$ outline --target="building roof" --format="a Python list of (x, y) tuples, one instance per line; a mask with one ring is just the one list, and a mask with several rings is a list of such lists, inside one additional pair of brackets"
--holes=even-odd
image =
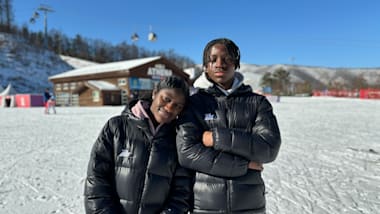
[(4, 96), (13, 95), (17, 93), (11, 84), (10, 82), (7, 87), (0, 93), (0, 96)]
[(68, 64), (75, 69), (76, 69), (93, 65), (100, 64), (98, 63), (73, 57), (64, 55), (59, 55), (60, 58)]
[(161, 58), (160, 56), (156, 56), (154, 57), (142, 58), (130, 60), (115, 62), (101, 64), (93, 65), (88, 66), (72, 70), (49, 77), (49, 80), (61, 78), (72, 77), (87, 75), (112, 72), (117, 71), (124, 70), (128, 71), (128, 70), (139, 66), (156, 60)]
[(87, 83), (96, 88), (103, 91), (109, 91), (122, 90), (119, 88), (115, 85), (105, 81), (97, 80), (91, 80), (87, 81)]

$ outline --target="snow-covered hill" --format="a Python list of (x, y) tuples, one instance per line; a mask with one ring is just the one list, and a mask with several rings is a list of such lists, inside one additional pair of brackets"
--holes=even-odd
[(51, 83), (48, 81), (48, 77), (74, 68), (80, 66), (84, 66), (94, 64), (93, 62), (88, 62), (69, 57), (56, 55), (55, 53), (41, 49), (38, 49), (27, 44), (23, 39), (16, 36), (4, 33), (0, 33), (0, 88), (4, 88), (10, 83), (17, 93), (42, 93), (45, 87), (51, 87)]
[(244, 75), (246, 83), (250, 85), (255, 89), (260, 88), (260, 81), (262, 76), (267, 72), (273, 73), (276, 69), (283, 68), (290, 73), (290, 80), (295, 83), (299, 82), (303, 82), (307, 81), (315, 88), (322, 88), (326, 86), (331, 82), (334, 82), (344, 84), (348, 84), (352, 83), (355, 79), (361, 76), (366, 80), (368, 84), (373, 85), (375, 84), (380, 85), (380, 68), (338, 68), (316, 67), (293, 65), (288, 65), (280, 64), (264, 66), (249, 64), (241, 64), (240, 72)]
[[(290, 73), (290, 82), (295, 83), (302, 83), (306, 82), (310, 83), (313, 89), (324, 89), (331, 83), (338, 83), (342, 85), (350, 85), (361, 76), (371, 86), (375, 85), (380, 86), (380, 68), (338, 68), (316, 67), (293, 65), (278, 64), (274, 65), (259, 65), (243, 63), (242, 62), (239, 70), (244, 76), (244, 82), (249, 85), (255, 90), (261, 90), (260, 82), (263, 75), (267, 72), (274, 73), (278, 69), (282, 68)], [(200, 76), (195, 82), (195, 87), (207, 87), (207, 82), (204, 76)]]

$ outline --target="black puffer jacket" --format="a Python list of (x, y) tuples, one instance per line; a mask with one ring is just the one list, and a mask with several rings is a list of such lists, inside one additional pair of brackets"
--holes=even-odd
[(192, 179), (187, 170), (179, 166), (177, 157), (175, 141), (175, 126), (172, 124), (166, 124), (160, 127), (154, 136), (150, 130), (148, 118), (143, 119), (136, 117), (129, 109), (121, 115), (111, 118), (105, 125), (94, 145), (91, 153), (91, 157), (88, 166), (88, 174), (85, 185), (85, 205), (86, 213), (107, 213), (111, 214), (126, 213), (130, 214), (141, 213), (153, 214), (156, 213), (186, 213), (189, 207), (189, 198), (192, 197), (191, 189)]
[[(260, 171), (248, 169), (248, 161), (255, 161), (261, 163), (268, 163), (274, 160), (278, 153), (281, 142), (279, 129), (271, 105), (265, 97), (254, 93), (249, 86), (241, 85), (228, 96), (215, 86), (200, 90), (190, 98), (190, 106), (181, 119), (177, 136), (177, 146), (180, 164), (183, 166), (197, 171), (194, 189), (194, 213), (265, 213), (265, 186)], [(212, 130), (214, 145), (211, 149), (202, 145), (202, 133), (207, 130)]]

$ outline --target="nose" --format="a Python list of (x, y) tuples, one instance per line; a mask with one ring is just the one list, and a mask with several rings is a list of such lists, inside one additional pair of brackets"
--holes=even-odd
[(175, 108), (175, 106), (173, 102), (168, 102), (170, 103), (167, 103), (164, 107), (166, 111), (171, 113), (174, 112)]
[(224, 60), (220, 57), (218, 57), (215, 62), (215, 66), (218, 67), (220, 67), (224, 65)]

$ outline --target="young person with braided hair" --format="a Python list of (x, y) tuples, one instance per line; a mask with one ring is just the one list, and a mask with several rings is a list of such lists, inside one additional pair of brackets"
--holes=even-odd
[(243, 76), (237, 70), (240, 66), (240, 52), (238, 46), (228, 38), (221, 38), (210, 41), (206, 46), (203, 53), (203, 60), (204, 74), (210, 87), (199, 90), (190, 97), (187, 108), (180, 118), (177, 133), (177, 150), (180, 164), (185, 167), (196, 171), (194, 187), (193, 213), (212, 214), (232, 213), (237, 214), (265, 213), (266, 207), (264, 182), (261, 175), (262, 164), (274, 161), (279, 151), (281, 140), (279, 128), (271, 105), (265, 97), (252, 92), (251, 86), (243, 84)]
[(85, 185), (85, 207), (86, 213), (119, 214), (125, 213), (134, 214), (172, 213), (177, 214), (187, 213), (190, 207), (190, 199), (192, 195), (192, 177), (189, 172), (178, 164), (175, 139), (176, 138), (175, 121), (177, 117), (185, 107), (189, 93), (188, 85), (184, 80), (178, 77), (171, 76), (160, 81), (156, 86), (152, 94), (152, 100), (132, 100), (121, 115), (109, 119), (103, 128), (93, 147), (89, 163)]

